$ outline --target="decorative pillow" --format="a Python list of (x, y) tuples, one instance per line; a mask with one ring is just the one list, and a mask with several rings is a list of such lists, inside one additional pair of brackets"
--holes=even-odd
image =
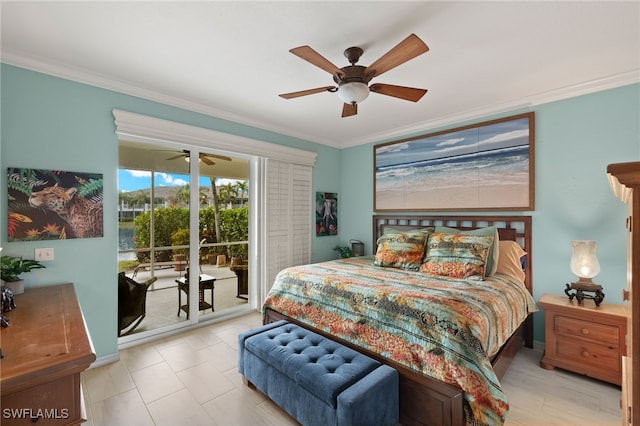
[(425, 246), (429, 233), (397, 233), (395, 234), (389, 234), (381, 236), (377, 241), (377, 250), (375, 256), (374, 265), (384, 267), (392, 267), (409, 270), (418, 270), (422, 263), (424, 256)]
[(496, 273), (497, 265), (498, 264), (499, 250), (498, 244), (499, 238), (497, 227), (493, 226), (471, 230), (460, 230), (443, 226), (436, 226), (434, 232), (439, 233), (456, 233), (466, 235), (494, 236), (494, 238), (487, 260), (485, 267), (485, 276), (491, 276)]
[(499, 243), (499, 258), (497, 268), (497, 273), (506, 274), (518, 279), (520, 282), (524, 283), (525, 277), (523, 262), (523, 257), (527, 254), (517, 242), (513, 241), (501, 241)]
[(420, 266), (420, 271), (434, 275), (448, 276), (455, 278), (465, 278), (477, 275), (481, 280), (485, 275), (485, 267), (490, 250), (494, 240), (494, 236), (486, 236), (459, 234), (432, 233), (428, 238), (424, 263)]

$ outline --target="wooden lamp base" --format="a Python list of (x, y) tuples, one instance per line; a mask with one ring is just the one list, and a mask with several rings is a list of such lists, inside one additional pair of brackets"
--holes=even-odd
[[(602, 286), (594, 283), (591, 278), (579, 278), (579, 281), (569, 284), (567, 283), (564, 291), (571, 301), (575, 297), (580, 305), (584, 299), (590, 299), (594, 300), (596, 306), (600, 305), (604, 299), (605, 295), (602, 290)], [(583, 293), (586, 292), (590, 292), (595, 293), (592, 295)], [(570, 293), (573, 289), (574, 293)]]

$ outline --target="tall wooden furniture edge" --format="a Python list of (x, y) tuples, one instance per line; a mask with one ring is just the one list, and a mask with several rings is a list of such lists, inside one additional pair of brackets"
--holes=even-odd
[[(58, 417), (52, 421), (56, 424), (75, 425), (84, 421), (84, 408), (81, 393), (80, 373), (88, 368), (96, 358), (76, 296), (73, 284), (58, 285), (28, 289), (24, 294), (16, 296), (16, 309), (4, 314), (10, 319), (10, 326), (2, 330), (2, 348), (4, 357), (0, 362), (0, 384), (1, 402), (3, 413), (6, 408), (21, 409), (34, 409), (33, 416), (40, 409)], [(3, 422), (10, 424), (12, 419), (3, 418)], [(50, 423), (45, 419), (40, 419), (40, 423)]]
[(623, 426), (640, 424), (640, 338), (633, 338), (633, 330), (640, 331), (640, 162), (613, 163), (607, 166), (607, 173), (617, 179), (612, 182), (612, 189), (616, 192), (621, 192), (621, 187), (616, 188), (617, 185), (627, 188), (631, 191), (630, 198), (627, 202), (629, 214), (627, 218), (628, 242), (627, 253), (628, 279), (625, 297), (628, 301), (627, 357), (623, 360)]
[[(283, 319), (306, 328), (369, 356), (396, 369), (400, 377), (400, 423), (406, 426), (417, 425), (440, 426), (464, 426), (463, 391), (459, 387), (436, 380), (379, 355), (356, 346), (351, 343), (335, 337), (267, 308), (263, 314), (265, 324)], [(385, 221), (399, 219), (403, 221), (409, 219), (418, 227), (425, 226), (415, 220), (427, 220), (446, 221), (443, 225), (462, 228), (475, 228), (494, 225), (511, 229), (511, 222), (524, 226), (511, 233), (512, 237), (522, 241), (526, 252), (531, 254), (531, 216), (406, 216), (374, 215), (373, 238), (374, 247), (380, 230), (375, 221), (382, 219)], [(501, 348), (491, 361), (498, 379), (502, 378), (523, 343), (529, 347), (533, 347), (533, 325), (531, 315)], [(528, 289), (532, 292), (531, 255), (528, 259), (526, 284)]]

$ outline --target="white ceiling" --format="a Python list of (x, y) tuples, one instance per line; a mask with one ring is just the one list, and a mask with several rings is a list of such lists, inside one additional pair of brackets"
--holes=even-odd
[[(293, 1), (105, 2), (1, 1), (1, 52), (2, 62), (75, 80), (336, 147), (346, 147), (400, 136), (515, 109), (640, 81), (640, 1), (465, 2)], [(342, 105), (336, 94), (326, 92), (289, 100), (281, 99), (278, 94), (335, 84), (330, 74), (287, 52), (293, 47), (308, 45), (339, 67), (349, 65), (342, 52), (350, 45), (365, 49), (358, 65), (369, 65), (411, 33), (416, 33), (431, 50), (372, 81), (429, 89), (427, 94), (417, 103), (372, 93), (359, 107), (358, 116), (341, 118)]]

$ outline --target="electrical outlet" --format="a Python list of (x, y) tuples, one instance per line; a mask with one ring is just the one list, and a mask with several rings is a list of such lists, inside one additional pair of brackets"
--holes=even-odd
[(53, 261), (54, 259), (54, 249), (52, 248), (36, 248), (35, 251), (35, 260), (40, 261)]

